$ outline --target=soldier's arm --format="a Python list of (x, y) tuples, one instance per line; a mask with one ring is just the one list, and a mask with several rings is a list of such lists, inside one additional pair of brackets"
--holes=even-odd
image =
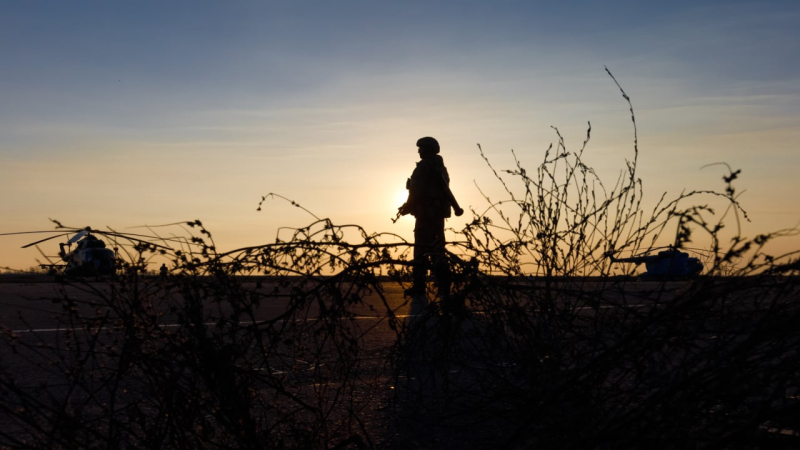
[(461, 216), (464, 211), (459, 205), (452, 192), (449, 187), (449, 175), (447, 171), (445, 167), (442, 175), (443, 189), (447, 196), (448, 200), (450, 204), (453, 208), (456, 216)]
[(411, 179), (407, 179), (406, 188), (409, 192), (406, 202), (398, 208), (398, 213), (401, 215), (413, 214), (415, 206), (417, 199), (414, 190), (411, 189)]
[(459, 205), (452, 192), (449, 187), (450, 186), (446, 186), (446, 192), (448, 196), (450, 203), (454, 210), (456, 216), (460, 216), (462, 215), (464, 211)]

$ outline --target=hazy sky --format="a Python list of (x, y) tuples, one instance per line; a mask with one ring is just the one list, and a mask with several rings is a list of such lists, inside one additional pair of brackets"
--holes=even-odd
[[(614, 180), (632, 155), (632, 131), (628, 106), (602, 67), (610, 68), (632, 99), (639, 127), (640, 171), (649, 200), (688, 189), (721, 188), (722, 168), (699, 168), (721, 160), (744, 170), (738, 188), (747, 191), (740, 200), (751, 216), (748, 234), (795, 226), (800, 220), (797, 171), (800, 166), (800, 6), (797, 1), (446, 1), (27, 1), (0, 2), (0, 193), (0, 232), (50, 229), (49, 216), (69, 225), (115, 228), (202, 219), (223, 250), (273, 241), (279, 226), (304, 226), (311, 218), (287, 204), (272, 199), (256, 212), (261, 195), (274, 191), (295, 200), (319, 216), (411, 237), (413, 218), (391, 223), (417, 157), (414, 141), (426, 134), (438, 138), (460, 204), (478, 209), (485, 205), (475, 184), (491, 193), (497, 186), (475, 147), (479, 142), (498, 168), (511, 168), (511, 148), (533, 169), (555, 137), (551, 125), (559, 128), (573, 151), (581, 145), (589, 121), (593, 129), (586, 157), (604, 179)], [(31, 238), (0, 237), (0, 266), (29, 267), (39, 255), (34, 249), (18, 249)], [(460, 229), (467, 217), (449, 220), (448, 225)]]

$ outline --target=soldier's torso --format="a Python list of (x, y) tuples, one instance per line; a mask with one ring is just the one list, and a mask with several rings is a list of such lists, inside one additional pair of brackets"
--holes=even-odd
[(412, 213), (417, 219), (436, 218), (450, 218), (450, 204), (446, 189), (449, 184), (449, 175), (439, 156), (437, 160), (423, 160), (418, 163), (409, 180), (410, 197), (415, 201)]

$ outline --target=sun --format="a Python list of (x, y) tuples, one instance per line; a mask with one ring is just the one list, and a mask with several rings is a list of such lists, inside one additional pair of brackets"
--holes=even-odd
[(401, 189), (403, 190), (398, 190), (394, 197), (394, 202), (395, 208), (399, 207), (405, 203), (408, 197), (408, 191), (405, 189)]

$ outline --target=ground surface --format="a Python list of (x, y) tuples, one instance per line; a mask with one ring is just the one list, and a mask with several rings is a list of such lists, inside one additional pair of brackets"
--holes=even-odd
[[(433, 372), (441, 368), (392, 373), (387, 372), (387, 358), (398, 337), (385, 316), (388, 309), (406, 325), (416, 323), (421, 344), (420, 352), (440, 350), (441, 339), (425, 334), (429, 330), (439, 330), (434, 325), (445, 319), (403, 296), (402, 285), (386, 283), (383, 297), (373, 293), (351, 309), (354, 314), (352, 324), (363, 334), (363, 346), (368, 362), (363, 366), (371, 379), (362, 394), (364, 426), (378, 448), (390, 449), (411, 448), (445, 449), (466, 448), (497, 448), (498, 443), (507, 442), (510, 429), (504, 419), (490, 416), (489, 410), (455, 414), (459, 407), (459, 399), (449, 394), (425, 396), (420, 374), (426, 371)], [(67, 286), (56, 283), (45, 276), (0, 279), (0, 327), (17, 336), (18, 341), (32, 348), (39, 344), (57, 347), (67, 331), (82, 325), (64, 321), (65, 298), (73, 299), (81, 317), (91, 317), (103, 314), (103, 305), (95, 301), (100, 297), (110, 295), (107, 282), (96, 282)], [(668, 305), (671, 298), (687, 286), (685, 281), (664, 284), (653, 282), (628, 283), (624, 289), (601, 305), (573, 304), (576, 313), (591, 316), (599, 311), (615, 309), (623, 305), (632, 311), (647, 310), (654, 305)], [(0, 344), (0, 368), (31, 388), (42, 383), (57, 384), (61, 373), (38, 370), (42, 363), (35, 355), (24, 358), (16, 357), (16, 349), (3, 340)], [(279, 295), (259, 304), (252, 316), (242, 319), (242, 323), (270, 321), (286, 311), (288, 296)], [(452, 325), (460, 337), (475, 334), (476, 325), (466, 321)], [(444, 384), (459, 385), (458, 377), (470, 377), (462, 370), (449, 370), (445, 365), (439, 373), (454, 377)], [(225, 306), (205, 304), (206, 314), (226, 316)], [(166, 313), (159, 320), (159, 326), (167, 328), (179, 326), (174, 317)], [(601, 287), (588, 281), (579, 287), (584, 293)], [(307, 319), (314, 320), (319, 310), (311, 307)], [(147, 283), (154, 289), (161, 289), (156, 278)], [(786, 432), (785, 428), (777, 427), (772, 433)], [(447, 424), (448, 416), (460, 422)], [(253, 288), (255, 283), (245, 282), (246, 287)], [(497, 407), (496, 399), (491, 399), (492, 406)], [(407, 348), (415, 349), (413, 341)]]

